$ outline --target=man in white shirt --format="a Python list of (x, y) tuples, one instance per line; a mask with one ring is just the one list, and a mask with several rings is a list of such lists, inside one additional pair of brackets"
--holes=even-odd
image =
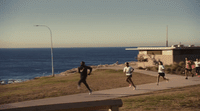
[(158, 70), (157, 83), (158, 86), (159, 84), (159, 80), (160, 76), (162, 76), (164, 80), (170, 81), (168, 80), (170, 79), (165, 78), (164, 67), (162, 62), (160, 61), (159, 63)]
[(200, 63), (198, 57), (195, 62), (196, 71), (196, 75), (198, 75), (200, 71)]
[(135, 70), (131, 67), (130, 67), (128, 62), (125, 63), (126, 67), (125, 66), (123, 72), (125, 73), (127, 77), (126, 81), (129, 83), (129, 87), (131, 87), (131, 83), (133, 87), (134, 86), (133, 90), (137, 89), (136, 88), (136, 87), (131, 79), (132, 75), (132, 72)]

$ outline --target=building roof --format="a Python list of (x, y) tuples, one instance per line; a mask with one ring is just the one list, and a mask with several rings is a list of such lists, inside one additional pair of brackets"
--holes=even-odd
[(174, 47), (140, 47), (136, 48), (126, 48), (126, 50), (171, 50), (176, 48)]
[(194, 45), (190, 45), (187, 47), (183, 45), (173, 45), (170, 47), (145, 47), (131, 48), (127, 48), (124, 50), (176, 50), (189, 49), (199, 49), (200, 51), (200, 47), (199, 46), (195, 47)]

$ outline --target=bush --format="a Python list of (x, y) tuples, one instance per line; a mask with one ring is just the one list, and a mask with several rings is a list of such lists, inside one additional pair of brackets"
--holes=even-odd
[(171, 73), (171, 68), (169, 67), (167, 68), (166, 69), (166, 73)]
[(181, 70), (183, 68), (179, 67), (178, 67), (175, 72), (177, 74), (181, 74), (182, 73)]
[(156, 66), (152, 67), (152, 71), (158, 71), (158, 67), (154, 67)]
[(177, 67), (171, 67), (171, 73), (173, 74), (177, 73), (176, 72)]
[(184, 72), (184, 68), (185, 64), (184, 66), (185, 63), (182, 61), (178, 63), (174, 62), (171, 66), (171, 73), (176, 74), (180, 74)]
[[(174, 62), (174, 63), (170, 65), (165, 65), (164, 68), (165, 66), (165, 71), (166, 73), (179, 74), (184, 74), (185, 72), (185, 63), (182, 61), (178, 63)], [(158, 71), (158, 66), (155, 66), (151, 67), (146, 67), (147, 70), (156, 71)], [(193, 71), (195, 71), (195, 69), (192, 70), (193, 73), (195, 73)], [(142, 69), (144, 68), (140, 68), (138, 69)]]
[(151, 67), (146, 67), (146, 70), (151, 70)]
[(165, 67), (171, 67), (173, 65), (171, 64), (169, 65), (165, 65)]
[(185, 64), (182, 60), (180, 63), (179, 61), (179, 66), (182, 67), (186, 66), (185, 65)]
[(139, 68), (138, 66), (138, 69), (142, 69), (144, 68), (140, 66)]
[(175, 68), (179, 67), (179, 64), (175, 62), (174, 62), (171, 67)]

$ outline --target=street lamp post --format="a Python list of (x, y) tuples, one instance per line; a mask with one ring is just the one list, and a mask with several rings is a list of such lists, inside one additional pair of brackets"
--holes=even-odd
[(52, 32), (50, 28), (48, 26), (44, 25), (35, 25), (37, 28), (39, 26), (46, 27), (50, 30), (51, 42), (51, 55), (52, 69), (52, 75), (54, 78), (54, 73), (53, 60), (53, 49), (52, 36)]

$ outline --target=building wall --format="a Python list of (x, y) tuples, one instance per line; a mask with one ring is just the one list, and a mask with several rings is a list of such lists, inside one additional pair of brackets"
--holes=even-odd
[(180, 63), (178, 62), (185, 61), (185, 59), (187, 56), (188, 60), (196, 61), (196, 58), (199, 58), (200, 60), (200, 55), (175, 55), (173, 56), (174, 62)]
[(163, 50), (162, 53), (162, 55), (173, 55), (173, 50)]
[(143, 54), (146, 55), (147, 53), (147, 51), (139, 51), (139, 54)]
[(153, 61), (149, 61), (147, 62), (139, 62), (137, 63), (138, 67), (146, 68), (147, 67), (154, 66), (153, 63)]
[(183, 61), (185, 61), (186, 56), (189, 60), (196, 61), (196, 58), (199, 58), (200, 60), (200, 50), (195, 49), (195, 50), (188, 49), (186, 50), (174, 50), (173, 58), (174, 62), (180, 63), (178, 62)]
[[(160, 54), (156, 54), (156, 53), (153, 55), (148, 53), (148, 52), (149, 51), (139, 51), (138, 58), (139, 56), (143, 56), (143, 57), (148, 59), (148, 62), (138, 62), (138, 67), (143, 67), (143, 68), (151, 66), (155, 66), (154, 61), (159, 61), (159, 60), (163, 62), (164, 65), (169, 65), (174, 63), (175, 62), (180, 63), (178, 62), (185, 61), (186, 56), (189, 60), (197, 61), (196, 60), (196, 58), (199, 58), (200, 60), (200, 49), (178, 49), (172, 50), (168, 49), (170, 50), (162, 50), (162, 55)], [(149, 52), (151, 51), (152, 51), (154, 50), (150, 50)]]
[(163, 62), (163, 65), (169, 65), (173, 63), (173, 55), (156, 55), (155, 57), (158, 62), (159, 60)]
[(169, 65), (173, 63), (173, 55), (155, 55), (154, 58), (151, 58), (151, 56), (149, 57), (150, 56), (145, 56), (148, 57), (148, 62), (138, 62), (138, 67), (143, 67), (144, 68), (152, 66), (155, 66), (154, 61), (155, 59), (155, 61), (159, 61), (159, 60), (163, 62), (164, 65)]

